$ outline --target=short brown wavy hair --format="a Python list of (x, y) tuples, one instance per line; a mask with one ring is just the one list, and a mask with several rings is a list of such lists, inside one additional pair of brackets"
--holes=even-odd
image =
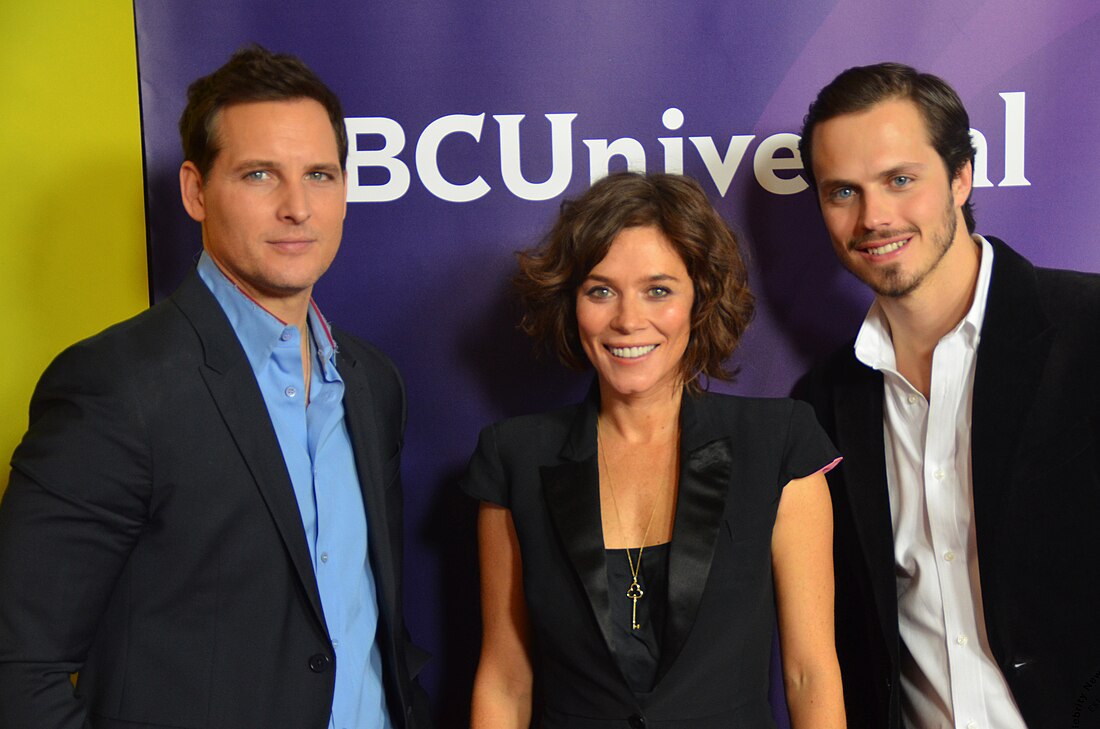
[(539, 343), (554, 351), (565, 365), (581, 371), (589, 364), (580, 342), (576, 313), (576, 292), (591, 270), (605, 257), (614, 239), (627, 227), (653, 226), (662, 232), (684, 262), (694, 288), (690, 339), (682, 361), (682, 380), (693, 391), (700, 390), (699, 378), (731, 380), (734, 374), (723, 363), (733, 353), (753, 315), (754, 298), (748, 287), (747, 270), (734, 233), (713, 207), (699, 184), (690, 178), (671, 174), (642, 175), (625, 171), (602, 178), (577, 199), (564, 202), (554, 227), (538, 246), (518, 253), (519, 271), (512, 280), (526, 309), (520, 327)]

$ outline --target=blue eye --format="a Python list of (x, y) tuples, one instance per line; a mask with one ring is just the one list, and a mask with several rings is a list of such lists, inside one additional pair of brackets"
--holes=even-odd
[(842, 187), (833, 191), (830, 195), (831, 198), (837, 200), (847, 200), (854, 196), (855, 192), (853, 188), (849, 187)]
[(912, 180), (909, 176), (905, 175), (899, 175), (892, 178), (892, 183), (897, 187), (902, 187), (908, 185)]
[(268, 179), (270, 176), (266, 170), (255, 170), (245, 174), (244, 179), (252, 181), (262, 181)]
[(332, 175), (326, 172), (319, 171), (315, 171), (307, 174), (307, 179), (314, 181), (325, 181), (333, 179)]

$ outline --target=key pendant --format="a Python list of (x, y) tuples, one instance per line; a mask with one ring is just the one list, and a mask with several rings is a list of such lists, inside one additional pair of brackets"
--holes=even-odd
[(644, 592), (641, 587), (635, 579), (630, 586), (626, 594), (628, 598), (633, 600), (632, 619), (632, 627), (635, 631), (641, 627), (637, 620), (636, 612), (638, 599), (644, 596)]

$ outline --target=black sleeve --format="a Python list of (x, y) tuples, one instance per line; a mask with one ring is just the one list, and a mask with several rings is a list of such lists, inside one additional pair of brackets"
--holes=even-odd
[(466, 474), (460, 485), (464, 493), (476, 499), (489, 502), (506, 507), (510, 507), (510, 486), (507, 482), (498, 450), (498, 424), (484, 428), (480, 433), (478, 445), (470, 460)]
[(144, 442), (140, 402), (127, 394), (124, 369), (78, 345), (62, 354), (44, 374), (32, 398), (29, 430), (13, 456), (11, 478), (0, 509), (0, 728), (78, 728), (85, 725), (85, 706), (75, 695), (69, 675), (81, 669), (102, 615), (133, 545), (147, 523), (152, 462)]
[(781, 482), (785, 483), (791, 480), (804, 477), (834, 465), (840, 459), (840, 454), (819, 424), (811, 407), (806, 402), (794, 401), (789, 423), (785, 450), (781, 471)]

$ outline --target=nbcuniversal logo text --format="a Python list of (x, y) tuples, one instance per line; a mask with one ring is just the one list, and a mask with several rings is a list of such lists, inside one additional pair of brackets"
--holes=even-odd
[[(390, 202), (406, 195), (414, 178), (408, 164), (397, 156), (405, 150), (408, 137), (399, 122), (385, 117), (350, 117), (345, 119), (350, 145), (347, 163), (349, 202)], [(550, 128), (551, 169), (546, 179), (531, 181), (522, 172), (521, 124), (525, 114), (501, 114), (491, 116), (499, 130), (499, 159), (501, 178), (507, 191), (522, 200), (539, 201), (551, 199), (563, 193), (574, 177), (573, 126), (577, 113), (546, 113)], [(431, 121), (421, 132), (415, 144), (414, 164), (418, 181), (430, 194), (442, 200), (458, 203), (474, 202), (493, 190), (478, 170), (469, 170), (461, 180), (450, 179), (440, 170), (440, 149), (452, 135), (466, 135), (479, 144), (487, 117), (482, 115), (451, 114)], [(719, 194), (724, 197), (757, 135), (732, 135), (722, 152), (714, 137), (683, 136), (658, 136), (663, 152), (662, 172), (683, 173), (685, 154), (697, 155)], [(796, 133), (778, 133), (760, 139), (751, 155), (752, 174), (764, 190), (777, 195), (797, 194), (807, 188)], [(999, 93), (1004, 102), (1004, 176), (997, 186), (1029, 186), (1024, 169), (1026, 92)], [(625, 161), (628, 170), (648, 172), (646, 147), (636, 139), (624, 137), (616, 139), (582, 139), (588, 151), (588, 174), (590, 182), (607, 175), (614, 158)], [(976, 149), (974, 187), (993, 187), (988, 177), (989, 150), (985, 135), (973, 128), (970, 133)], [(662, 125), (673, 133), (684, 125), (684, 113), (673, 106), (662, 113)], [(381, 145), (361, 147), (362, 143), (381, 139)], [(363, 181), (363, 177), (386, 179), (378, 184)]]

